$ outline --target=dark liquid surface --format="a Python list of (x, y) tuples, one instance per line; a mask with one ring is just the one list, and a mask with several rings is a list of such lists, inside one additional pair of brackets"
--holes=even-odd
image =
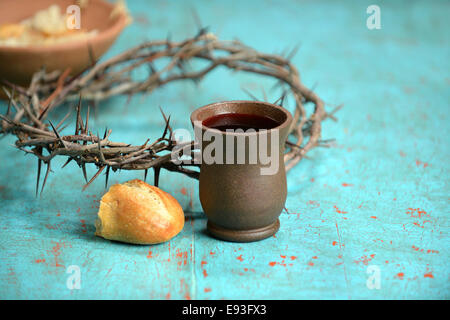
[(271, 129), (276, 127), (280, 124), (272, 119), (267, 117), (256, 115), (250, 114), (229, 113), (225, 114), (221, 114), (210, 117), (203, 121), (203, 125), (210, 128), (215, 129), (221, 130), (221, 131), (241, 129), (245, 131), (249, 129), (253, 129), (256, 131), (263, 129)]

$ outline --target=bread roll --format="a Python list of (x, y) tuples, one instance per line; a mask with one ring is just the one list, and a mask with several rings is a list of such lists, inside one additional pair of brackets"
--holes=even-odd
[(182, 229), (184, 225), (184, 214), (180, 205), (174, 197), (158, 188), (136, 179), (122, 184), (113, 185), (106, 194), (102, 197), (96, 223), (96, 235), (111, 240), (137, 244), (154, 244), (167, 241), (177, 235)]

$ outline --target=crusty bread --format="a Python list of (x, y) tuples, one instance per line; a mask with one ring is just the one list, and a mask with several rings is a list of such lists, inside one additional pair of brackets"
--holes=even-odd
[(107, 193), (102, 197), (96, 223), (96, 235), (106, 239), (138, 244), (154, 244), (167, 241), (179, 233), (182, 229), (184, 225), (184, 214), (180, 205), (174, 197), (158, 188), (136, 179), (122, 184), (113, 185)]

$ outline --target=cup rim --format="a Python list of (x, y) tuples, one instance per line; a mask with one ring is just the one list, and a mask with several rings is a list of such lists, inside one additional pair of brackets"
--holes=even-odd
[(274, 108), (284, 113), (285, 117), (286, 117), (284, 121), (274, 128), (268, 129), (263, 132), (269, 133), (277, 130), (279, 131), (286, 128), (291, 124), (292, 120), (292, 116), (290, 112), (286, 109), (278, 105), (273, 104), (268, 102), (251, 100), (228, 100), (224, 101), (216, 102), (205, 105), (194, 110), (191, 114), (190, 118), (192, 125), (195, 127), (194, 121), (202, 121), (201, 128), (203, 130), (212, 130), (221, 134), (227, 135), (240, 136), (244, 135), (246, 136), (254, 134), (259, 134), (259, 131), (249, 132), (229, 132), (205, 126), (202, 120), (197, 119), (199, 114), (206, 109), (212, 108), (218, 106), (225, 104), (253, 104), (264, 105), (269, 107)]

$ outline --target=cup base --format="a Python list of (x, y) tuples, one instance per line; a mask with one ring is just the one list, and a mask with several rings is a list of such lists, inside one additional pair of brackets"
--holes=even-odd
[(227, 229), (220, 227), (209, 221), (208, 221), (207, 225), (207, 229), (210, 234), (214, 237), (223, 240), (233, 242), (250, 242), (262, 240), (267, 238), (275, 234), (279, 230), (280, 226), (279, 218), (274, 223), (262, 228), (247, 230), (237, 230)]

